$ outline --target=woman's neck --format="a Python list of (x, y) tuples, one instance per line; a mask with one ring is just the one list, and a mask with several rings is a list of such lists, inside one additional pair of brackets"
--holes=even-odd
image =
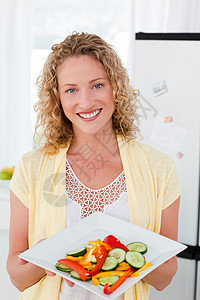
[(68, 152), (73, 155), (77, 154), (83, 151), (87, 152), (92, 151), (90, 152), (95, 151), (99, 153), (104, 156), (115, 156), (119, 151), (117, 140), (117, 138), (115, 132), (112, 128), (104, 128), (103, 130), (94, 135), (89, 135), (82, 133), (78, 135), (75, 135), (74, 140), (72, 143)]

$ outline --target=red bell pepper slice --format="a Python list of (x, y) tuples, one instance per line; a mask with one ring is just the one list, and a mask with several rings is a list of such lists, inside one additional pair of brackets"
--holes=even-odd
[(112, 235), (110, 235), (106, 237), (103, 241), (103, 242), (108, 244), (109, 245), (113, 248), (120, 248), (126, 251), (126, 252), (130, 250), (123, 244), (114, 236)]
[(61, 259), (59, 260), (58, 261), (58, 262), (63, 264), (67, 266), (76, 272), (77, 272), (81, 279), (84, 281), (87, 279), (87, 275), (88, 273), (86, 269), (76, 262), (69, 259)]
[(107, 257), (108, 253), (108, 252), (104, 246), (102, 244), (99, 248), (97, 255), (96, 253), (97, 260), (98, 258), (97, 263), (95, 267), (92, 271), (89, 272), (89, 276), (94, 276), (101, 271), (101, 269)]
[(131, 268), (129, 268), (129, 269), (125, 271), (124, 275), (117, 280), (111, 287), (109, 287), (109, 283), (106, 283), (104, 286), (104, 293), (106, 294), (110, 294), (114, 292), (126, 279), (127, 278), (132, 274), (135, 270), (134, 270)]

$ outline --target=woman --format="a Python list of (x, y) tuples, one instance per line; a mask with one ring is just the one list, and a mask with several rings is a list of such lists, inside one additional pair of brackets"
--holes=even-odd
[[(54, 45), (48, 57), (38, 81), (40, 99), (36, 106), (38, 116), (36, 128), (37, 135), (43, 144), (40, 148), (24, 155), (19, 162), (10, 186), (11, 194), (10, 248), (7, 264), (8, 272), (13, 283), (22, 293), (20, 299), (100, 299), (76, 285), (71, 289), (72, 283), (63, 280), (57, 275), (19, 259), (18, 255), (41, 240), (50, 236), (94, 212), (99, 211), (113, 215), (175, 240), (177, 240), (179, 203), (181, 192), (173, 161), (167, 156), (148, 146), (135, 141), (138, 129), (134, 122), (137, 118), (136, 111), (136, 99), (138, 92), (130, 87), (127, 74), (119, 58), (112, 47), (98, 36), (85, 33), (74, 33), (66, 38), (62, 43)], [(149, 285), (153, 286), (158, 290), (163, 290), (171, 281), (177, 270), (177, 259), (174, 257), (143, 278), (118, 299), (137, 299), (144, 300), (148, 299)]]

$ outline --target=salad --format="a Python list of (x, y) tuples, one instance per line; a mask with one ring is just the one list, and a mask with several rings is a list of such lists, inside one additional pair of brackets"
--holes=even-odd
[(66, 258), (59, 259), (55, 266), (59, 270), (65, 272), (69, 272), (72, 277), (82, 281), (92, 280), (94, 285), (100, 285), (104, 286), (104, 294), (110, 294), (116, 290), (128, 277), (135, 277), (140, 275), (140, 272), (150, 267), (151, 263), (146, 263), (144, 255), (147, 251), (147, 245), (141, 242), (131, 242), (126, 246), (122, 243), (113, 235), (109, 235), (102, 241), (100, 240), (90, 241), (84, 246), (70, 251), (66, 253)]

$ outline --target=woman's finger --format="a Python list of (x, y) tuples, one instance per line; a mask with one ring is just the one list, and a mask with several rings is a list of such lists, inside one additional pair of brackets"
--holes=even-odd
[(29, 262), (19, 257), (18, 258), (18, 262), (20, 265), (24, 265), (28, 263)]
[(40, 240), (34, 245), (36, 245), (41, 242), (45, 240), (47, 238), (44, 238)]
[(69, 286), (72, 287), (74, 286), (74, 283), (64, 278), (64, 279)]
[(47, 275), (50, 276), (55, 276), (56, 274), (48, 270), (45, 270)]

